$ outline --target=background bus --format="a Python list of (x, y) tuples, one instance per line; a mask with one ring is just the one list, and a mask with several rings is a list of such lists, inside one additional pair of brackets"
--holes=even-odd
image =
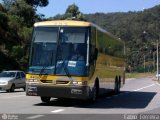
[(123, 42), (107, 32), (96, 25), (89, 22), (66, 20), (60, 20), (58, 21), (47, 21), (35, 23), (33, 32), (31, 50), (30, 57), (28, 74), (26, 76), (27, 80), (26, 89), (26, 94), (29, 96), (40, 96), (43, 103), (44, 102), (50, 102), (51, 97), (60, 98), (74, 98), (79, 99), (90, 100), (94, 101), (101, 94), (115, 90), (115, 94), (119, 92), (120, 88), (125, 82), (125, 73), (124, 50), (124, 46)]

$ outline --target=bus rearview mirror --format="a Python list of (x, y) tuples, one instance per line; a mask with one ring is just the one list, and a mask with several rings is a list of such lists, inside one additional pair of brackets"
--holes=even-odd
[(98, 50), (99, 49), (95, 48), (95, 55), (94, 56), (95, 60), (97, 60), (98, 54)]

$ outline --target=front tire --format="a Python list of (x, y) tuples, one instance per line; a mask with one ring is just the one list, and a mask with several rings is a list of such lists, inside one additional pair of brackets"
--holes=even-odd
[(93, 91), (93, 95), (91, 99), (91, 102), (95, 102), (97, 98), (97, 90), (96, 86), (94, 86)]
[(26, 91), (26, 87), (23, 87), (23, 90)]
[(93, 104), (97, 99), (99, 95), (99, 81), (97, 79), (93, 88), (93, 91), (92, 96), (90, 100)]
[(49, 103), (51, 98), (52, 97), (41, 97), (41, 101), (45, 103)]
[(7, 89), (7, 92), (14, 92), (15, 88), (15, 85), (13, 83), (11, 87), (8, 91)]

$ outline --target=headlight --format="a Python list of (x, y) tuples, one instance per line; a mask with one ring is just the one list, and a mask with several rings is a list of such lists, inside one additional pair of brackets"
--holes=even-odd
[(72, 84), (75, 85), (80, 85), (87, 86), (87, 81), (73, 81)]
[(1, 81), (0, 84), (3, 85), (8, 85), (8, 82), (4, 81)]

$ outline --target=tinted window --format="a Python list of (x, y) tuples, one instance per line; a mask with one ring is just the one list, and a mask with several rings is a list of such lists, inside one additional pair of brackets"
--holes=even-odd
[(21, 77), (24, 78), (25, 76), (25, 75), (22, 71), (21, 73)]
[(58, 38), (58, 26), (57, 28), (51, 27), (39, 27), (35, 28), (35, 30), (33, 36), (33, 41), (36, 42), (43, 42), (56, 43), (56, 42)]
[(91, 28), (91, 44), (92, 46), (96, 46), (96, 28)]
[(72, 27), (74, 28), (70, 27), (63, 27), (65, 28), (61, 28), (60, 33), (60, 38), (62, 43), (75, 43), (73, 44), (78, 43), (85, 43), (87, 39), (87, 35), (88, 31), (87, 30), (89, 29), (85, 28), (80, 28)]
[(0, 73), (0, 77), (15, 77), (16, 72), (9, 72), (5, 71), (5, 72)]
[(20, 72), (18, 72), (16, 78), (21, 78)]

